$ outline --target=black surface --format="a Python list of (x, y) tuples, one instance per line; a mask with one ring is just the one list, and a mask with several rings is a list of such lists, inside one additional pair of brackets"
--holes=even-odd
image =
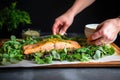
[[(9, 32), (4, 29), (0, 30), (0, 38), (10, 38), (11, 35), (15, 35), (16, 37), (21, 38), (22, 34), (22, 29), (29, 29), (27, 28), (33, 29), (37, 29), (41, 31), (41, 33), (51, 33), (52, 35), (52, 26), (56, 17), (60, 16), (62, 14), (71, 7), (73, 3), (75, 0), (42, 0), (0, 0), (0, 10), (2, 9), (13, 1), (18, 1), (17, 7), (18, 9), (27, 11), (30, 15), (32, 23), (31, 25), (20, 26), (19, 28), (12, 32)], [(67, 33), (79, 33), (84, 34), (84, 27), (86, 24), (93, 23), (100, 23), (105, 20), (108, 19), (113, 18), (119, 16), (120, 12), (120, 9), (119, 0), (112, 1), (112, 0), (107, 1), (101, 0), (96, 0), (94, 3), (85, 9), (75, 17), (74, 21), (70, 28), (67, 31)], [(118, 37), (114, 43), (120, 47), (120, 36), (118, 36)], [(113, 5), (115, 6), (110, 6)]]
[(17, 69), (0, 69), (0, 80), (120, 80), (120, 68), (50, 68), (52, 69), (48, 68), (42, 68), (44, 69), (35, 68), (19, 68)]
[[(10, 35), (10, 34), (14, 34), (18, 36), (22, 35), (21, 34), (22, 29), (27, 28), (32, 28), (41, 30), (41, 32), (51, 32), (52, 30), (52, 26), (56, 17), (60, 16), (62, 14), (71, 7), (73, 3), (76, 0), (0, 0), (0, 10), (2, 9), (13, 1), (18, 1), (17, 8), (21, 9), (19, 10), (24, 10), (28, 12), (30, 14), (32, 23), (31, 25), (20, 26), (19, 28), (12, 33), (8, 32), (4, 30), (0, 30), (0, 38), (7, 37), (11, 36)], [(120, 7), (119, 0), (101, 0), (96, 0), (96, 2), (95, 2), (91, 5), (85, 9), (74, 18), (74, 21), (70, 28), (69, 28), (67, 32), (76, 33), (84, 33), (84, 27), (86, 24), (93, 23), (100, 23), (105, 20), (108, 19), (116, 17), (120, 15)]]

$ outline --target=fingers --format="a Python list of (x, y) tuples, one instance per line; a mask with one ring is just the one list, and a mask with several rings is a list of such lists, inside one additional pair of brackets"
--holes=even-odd
[(66, 32), (68, 28), (68, 25), (65, 24), (65, 26), (64, 24), (60, 30), (59, 34), (62, 35), (64, 35)]
[(101, 29), (99, 30), (92, 35), (89, 41), (91, 43), (97, 45), (102, 45), (110, 43), (112, 43), (114, 39), (115, 38), (110, 35), (111, 34), (106, 33), (108, 32), (103, 29)]
[(69, 25), (66, 24), (66, 23), (58, 21), (55, 21), (54, 26), (53, 24), (52, 30), (54, 35), (58, 34), (63, 35), (65, 34), (69, 26)]
[(99, 30), (98, 31), (91, 35), (90, 39), (92, 39), (89, 41), (93, 41), (98, 39), (102, 37), (103, 35), (102, 36), (102, 32), (103, 31)]
[(107, 42), (105, 38), (103, 37), (102, 37), (94, 41), (89, 42), (92, 44), (99, 45), (103, 45), (107, 44)]
[(55, 21), (54, 25), (53, 23), (52, 31), (54, 35), (59, 34), (60, 28), (62, 25), (63, 24), (59, 21)]
[(103, 25), (102, 24), (98, 25), (98, 26), (95, 33), (93, 33), (90, 37), (90, 38), (89, 42), (96, 45), (103, 45), (107, 43), (107, 41), (106, 37), (103, 27)]
[(57, 24), (55, 23), (52, 28), (52, 31), (55, 36), (58, 32), (60, 30), (57, 28)]

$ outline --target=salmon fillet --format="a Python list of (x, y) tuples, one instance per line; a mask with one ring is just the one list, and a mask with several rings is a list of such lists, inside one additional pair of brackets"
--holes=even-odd
[(75, 41), (69, 40), (65, 40), (56, 38), (52, 38), (50, 39), (46, 39), (42, 41), (40, 41), (40, 42), (35, 44), (31, 44), (23, 46), (24, 54), (31, 54), (37, 52), (43, 52), (48, 51), (46, 52), (53, 50), (53, 49), (57, 50), (66, 48), (69, 49), (77, 49), (81, 47), (82, 46), (78, 45), (80, 44)]

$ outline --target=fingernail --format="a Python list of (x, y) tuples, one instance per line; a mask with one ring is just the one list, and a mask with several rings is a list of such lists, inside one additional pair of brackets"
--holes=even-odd
[(59, 33), (62, 35), (64, 35), (64, 33)]
[(60, 31), (59, 33), (60, 35), (64, 35), (64, 32)]

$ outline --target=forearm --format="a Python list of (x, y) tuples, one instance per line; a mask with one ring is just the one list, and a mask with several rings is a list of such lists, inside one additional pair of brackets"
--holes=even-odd
[(75, 16), (80, 12), (93, 3), (95, 0), (76, 0), (70, 9), (67, 9), (69, 10), (65, 13), (69, 13), (74, 16)]

